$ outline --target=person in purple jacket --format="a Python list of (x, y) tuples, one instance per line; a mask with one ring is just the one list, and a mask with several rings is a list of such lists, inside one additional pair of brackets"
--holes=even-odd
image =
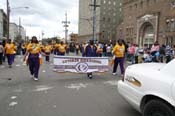
[[(91, 39), (89, 45), (86, 46), (85, 51), (85, 57), (97, 57), (97, 48), (94, 44), (94, 41), (92, 40)], [(89, 78), (90, 79), (94, 78), (92, 77), (92, 73), (87, 73), (87, 75)]]

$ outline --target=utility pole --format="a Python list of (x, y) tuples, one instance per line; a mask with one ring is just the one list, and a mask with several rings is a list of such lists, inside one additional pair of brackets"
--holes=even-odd
[(65, 25), (62, 27), (65, 27), (65, 41), (67, 44), (68, 31), (69, 24), (68, 26), (69, 23), (70, 25), (70, 21), (67, 20), (67, 11), (65, 14), (65, 21), (63, 21), (61, 22)]
[(97, 5), (97, 0), (94, 0), (92, 5), (91, 3), (89, 6), (93, 7), (93, 39), (95, 43), (97, 39), (96, 36), (96, 11), (97, 7), (100, 7), (100, 5)]
[(9, 34), (10, 22), (10, 9), (9, 0), (7, 0), (7, 39), (9, 39)]
[(22, 26), (21, 28), (21, 18), (19, 16), (19, 39), (22, 39), (21, 30)]

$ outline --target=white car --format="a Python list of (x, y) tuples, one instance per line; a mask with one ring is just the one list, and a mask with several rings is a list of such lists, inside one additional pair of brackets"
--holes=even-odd
[(142, 113), (143, 116), (175, 116), (175, 59), (170, 62), (170, 63), (166, 64), (160, 63), (149, 63), (132, 65), (128, 67), (127, 67), (124, 78), (118, 82), (118, 90), (122, 97), (137, 110)]

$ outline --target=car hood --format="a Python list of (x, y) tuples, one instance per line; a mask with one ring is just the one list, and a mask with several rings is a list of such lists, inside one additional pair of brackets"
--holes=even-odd
[(143, 64), (138, 64), (129, 66), (128, 69), (129, 69), (133, 70), (131, 69), (136, 70), (141, 70), (149, 72), (147, 71), (150, 70), (159, 70), (163, 68), (166, 64), (162, 63), (141, 63)]

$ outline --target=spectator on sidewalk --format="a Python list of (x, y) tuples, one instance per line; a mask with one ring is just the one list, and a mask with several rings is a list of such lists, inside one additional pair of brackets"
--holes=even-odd
[(4, 50), (1, 39), (0, 42), (0, 65), (2, 65), (3, 60)]
[(154, 56), (156, 52), (157, 52), (161, 49), (160, 48), (158, 41), (157, 41), (152, 45), (151, 50), (151, 55)]
[(169, 63), (171, 60), (173, 53), (173, 51), (171, 47), (169, 46), (171, 45), (167, 45), (165, 49), (166, 61), (166, 63)]
[(132, 63), (133, 64), (134, 64), (135, 56), (134, 58), (135, 52), (135, 44), (132, 44), (130, 48), (129, 46), (129, 52), (130, 60)]
[(175, 45), (173, 45), (173, 58), (175, 58)]
[(164, 61), (165, 53), (165, 49), (166, 47), (163, 43), (162, 46), (161, 46), (159, 51), (160, 55), (160, 60), (162, 64)]

